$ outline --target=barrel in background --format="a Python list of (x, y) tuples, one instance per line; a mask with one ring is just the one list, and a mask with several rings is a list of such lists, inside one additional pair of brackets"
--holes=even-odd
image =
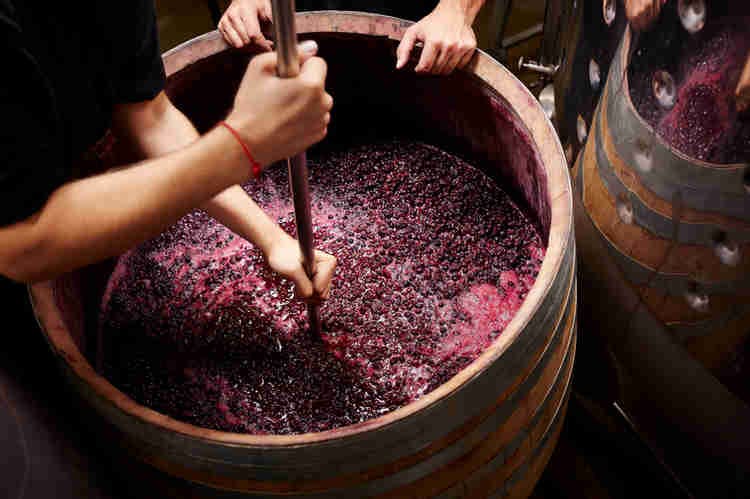
[(697, 442), (704, 451), (748, 472), (750, 440), (746, 371), (737, 369), (746, 349), (750, 327), (750, 192), (746, 188), (748, 164), (717, 164), (693, 159), (668, 146), (636, 111), (628, 90), (627, 67), (636, 42), (631, 31), (627, 30), (615, 56), (584, 147), (572, 171), (577, 198), (576, 228), (580, 253), (582, 292), (586, 330), (596, 331), (605, 337), (626, 374), (630, 392), (629, 408), (645, 422), (654, 416), (664, 418), (680, 432), (678, 439)]

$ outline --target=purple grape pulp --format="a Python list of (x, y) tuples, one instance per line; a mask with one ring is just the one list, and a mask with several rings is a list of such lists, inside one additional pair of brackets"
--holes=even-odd
[[(698, 34), (685, 38), (656, 30), (643, 36), (633, 56), (629, 69), (630, 95), (636, 110), (670, 146), (692, 158), (718, 163), (737, 163), (750, 161), (750, 116), (738, 114), (734, 94), (742, 68), (750, 50), (750, 16), (739, 16), (714, 19)], [(657, 70), (667, 70), (677, 85), (676, 102), (670, 110), (660, 107), (652, 91), (652, 77)]]
[[(509, 323), (535, 280), (545, 252), (538, 230), (491, 178), (456, 157), (421, 143), (397, 141), (356, 147), (310, 159), (312, 208), (316, 246), (339, 257), (330, 299), (320, 308), (323, 324), (322, 342), (307, 332), (305, 306), (293, 297), (293, 285), (268, 270), (258, 249), (198, 211), (184, 217), (168, 231), (121, 256), (111, 277), (102, 302), (100, 327), (109, 348), (104, 370), (108, 379), (136, 401), (185, 422), (213, 429), (258, 434), (290, 434), (321, 431), (366, 421), (414, 401), (444, 383), (481, 354)], [(244, 188), (289, 234), (295, 231), (285, 168), (274, 168)]]

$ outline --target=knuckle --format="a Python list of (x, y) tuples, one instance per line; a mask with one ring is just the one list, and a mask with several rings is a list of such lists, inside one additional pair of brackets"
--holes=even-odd
[(315, 78), (306, 78), (302, 80), (302, 87), (305, 92), (309, 94), (314, 95), (319, 88), (319, 84)]

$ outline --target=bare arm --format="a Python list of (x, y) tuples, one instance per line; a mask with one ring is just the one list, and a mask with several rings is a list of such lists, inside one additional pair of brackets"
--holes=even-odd
[[(29, 282), (45, 279), (106, 257), (118, 254), (162, 230), (190, 210), (203, 204), (224, 190), (249, 178), (249, 167), (240, 145), (227, 130), (220, 128), (191, 143), (168, 154), (112, 172), (63, 185), (51, 195), (42, 209), (26, 220), (0, 228), (0, 273), (13, 279)], [(305, 149), (325, 137), (332, 100), (324, 90), (325, 64), (321, 59), (313, 58), (303, 63), (300, 76), (283, 80), (275, 76), (276, 54), (264, 54), (255, 58), (250, 64), (235, 99), (234, 108), (228, 118), (254, 153), (257, 160), (264, 165)], [(151, 137), (140, 145), (145, 148), (155, 147)]]
[(397, 49), (397, 68), (404, 67), (416, 42), (421, 41), (424, 46), (416, 71), (437, 74), (448, 74), (457, 68), (462, 68), (468, 64), (475, 51), (477, 42), (472, 26), (475, 19), (485, 0), (441, 0), (431, 13), (407, 30)]
[[(297, 241), (281, 229), (246, 193), (239, 185), (232, 185), (200, 206), (204, 211), (234, 232), (248, 240), (260, 249), (270, 267), (294, 282), (299, 295), (306, 298), (327, 299), (336, 262), (335, 258), (322, 252), (316, 254), (316, 275), (311, 283), (302, 266), (302, 258)], [(113, 122), (115, 133), (129, 142), (145, 157), (158, 157), (194, 143), (199, 139), (199, 134), (192, 124), (169, 100), (165, 94), (161, 93), (151, 101), (116, 106)], [(241, 158), (240, 163), (247, 164), (247, 159)]]
[(117, 171), (66, 184), (53, 193), (42, 210), (28, 219), (0, 229), (0, 272), (13, 279), (28, 282), (42, 280), (82, 265), (121, 253), (141, 241), (158, 233), (193, 207), (202, 203), (230, 185), (246, 180), (250, 175), (237, 166), (243, 154), (239, 145), (227, 131), (215, 130), (194, 144), (169, 155)]
[[(115, 107), (113, 117), (113, 129), (118, 138), (123, 139), (132, 144), (136, 151), (146, 158), (156, 158), (183, 148), (197, 141), (201, 137), (190, 121), (171, 102), (163, 92), (151, 101), (119, 105)], [(202, 204), (201, 208), (229, 228), (265, 251), (269, 248), (272, 237), (282, 232), (252, 200), (239, 185), (233, 185)], [(237, 166), (248, 163), (245, 158), (241, 158)]]

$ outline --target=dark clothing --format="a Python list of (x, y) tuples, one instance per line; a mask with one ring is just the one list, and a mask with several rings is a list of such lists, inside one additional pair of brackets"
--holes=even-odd
[[(0, 0), (0, 42), (3, 66), (0, 101), (3, 117), (0, 127), (0, 227), (24, 219), (40, 209), (53, 191), (71, 178), (74, 163), (109, 127), (114, 104), (152, 99), (163, 88), (165, 78), (159, 50), (154, 7), (150, 0), (78, 0), (71, 2), (43, 2), (32, 0)], [(34, 321), (25, 287), (0, 277), (0, 312), (3, 318), (5, 342), (0, 355), (0, 453), (6, 471), (0, 479), (0, 497), (26, 497), (93, 498), (120, 497), (127, 480), (113, 483), (118, 476), (105, 462), (106, 453), (99, 452), (68, 391), (63, 389), (55, 360)]]
[(0, 127), (0, 225), (6, 225), (27, 217), (40, 209), (52, 191), (69, 179), (73, 161), (102, 136), (110, 124), (113, 104), (149, 100), (163, 89), (165, 77), (160, 55), (154, 5), (148, 0), (109, 1), (41, 2), (21, 0), (0, 0), (0, 42), (3, 48), (4, 75), (0, 98), (4, 118)]
[(398, 17), (406, 20), (417, 21), (431, 12), (437, 4), (437, 0), (430, 1), (420, 0), (402, 0), (398, 1), (392, 0), (295, 0), (296, 8), (300, 11), (329, 10), (359, 11), (370, 12)]

